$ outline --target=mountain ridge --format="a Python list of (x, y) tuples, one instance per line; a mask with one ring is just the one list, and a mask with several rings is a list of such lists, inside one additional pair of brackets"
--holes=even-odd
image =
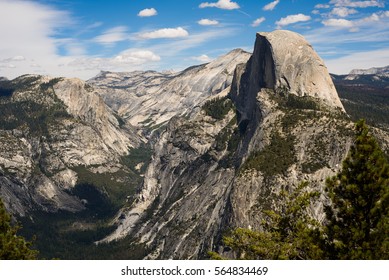
[(349, 75), (387, 75), (389, 74), (389, 66), (385, 66), (383, 67), (372, 67), (368, 69), (354, 69), (350, 71)]
[(39, 209), (56, 212), (61, 209), (73, 212), (81, 211), (86, 208), (78, 197), (68, 193), (73, 190), (80, 176), (74, 169), (84, 166), (101, 166), (95, 170), (113, 172), (123, 167), (120, 163), (120, 158), (128, 154), (128, 150), (139, 146), (143, 142), (142, 138), (128, 128), (119, 128), (119, 121), (110, 109), (102, 101), (100, 97), (78, 79), (51, 78), (47, 76), (26, 75), (7, 82), (8, 91), (11, 95), (2, 97), (1, 102), (3, 118), (1, 124), (1, 137), (3, 145), (0, 153), (1, 191), (6, 206), (13, 213), (23, 216), (32, 210)]
[(171, 74), (166, 74), (153, 71), (139, 71), (127, 73), (125, 72), (113, 74), (108, 74), (97, 76), (87, 82), (92, 85), (97, 89), (104, 100), (108, 104), (124, 119), (134, 126), (142, 130), (149, 132), (154, 130), (166, 124), (173, 116), (190, 114), (195, 108), (209, 97), (222, 91), (231, 83), (234, 70), (237, 64), (244, 62), (248, 59), (249, 54), (242, 50), (238, 49), (230, 52), (220, 57), (209, 63), (190, 67), (180, 72)]
[[(242, 227), (261, 228), (261, 211), (278, 206), (274, 195), (282, 188), (293, 188), (302, 180), (310, 180), (314, 189), (322, 190), (324, 179), (339, 170), (341, 162), (350, 147), (352, 124), (346, 116), (335, 91), (333, 96), (320, 97), (313, 92), (302, 95), (298, 90), (290, 91), (291, 87), (281, 90), (283, 84), (275, 83), (275, 76), (290, 79), (289, 73), (283, 73), (282, 67), (275, 67), (274, 56), (278, 56), (279, 61), (288, 61), (281, 56), (288, 56), (288, 52), (278, 51), (261, 35), (257, 35), (254, 52), (247, 63), (237, 64), (230, 92), (224, 97), (212, 100), (188, 120), (182, 117), (173, 118), (156, 143), (153, 158), (146, 172), (144, 184), (133, 205), (121, 211), (116, 230), (101, 242), (109, 242), (130, 235), (152, 250), (145, 258), (152, 259), (189, 259), (204, 258), (210, 250), (223, 250), (220, 243), (222, 233), (232, 227)], [(322, 204), (318, 204), (313, 211), (319, 219), (322, 214)], [(293, 89), (308, 88), (303, 79)], [(331, 81), (328, 72), (324, 72), (325, 80)], [(299, 36), (295, 46), (302, 46)], [(276, 32), (273, 36), (282, 36), (284, 32)], [(287, 38), (296, 38), (296, 36), (288, 34)], [(315, 156), (316, 150), (320, 148), (319, 154)], [(332, 100), (324, 101), (328, 97)]]
[[(241, 50), (234, 50), (210, 63), (194, 66), (177, 73), (161, 73), (154, 71), (138, 71), (126, 73), (103, 72), (89, 81), (29, 75), (10, 81), (0, 80), (0, 102), (2, 118), (0, 131), (0, 193), (8, 209), (18, 216), (32, 217), (25, 222), (38, 233), (37, 240), (45, 240), (49, 231), (51, 244), (39, 243), (48, 258), (58, 257), (51, 250), (57, 246), (63, 255), (79, 258), (83, 256), (107, 258), (123, 254), (128, 258), (165, 259), (204, 259), (211, 250), (228, 255), (221, 242), (223, 234), (231, 228), (244, 227), (260, 230), (264, 211), (277, 208), (283, 203), (277, 195), (280, 191), (291, 191), (302, 181), (310, 181), (310, 188), (323, 193), (324, 180), (340, 170), (342, 161), (352, 143), (353, 123), (346, 114), (326, 68), (309, 43), (299, 35), (285, 31), (276, 31), (272, 33), (257, 33), (253, 55)], [(322, 222), (326, 197), (322, 195), (310, 211), (312, 216)], [(384, 130), (374, 130), (387, 152), (389, 148), (389, 136)], [(75, 236), (87, 241), (73, 249)], [(333, 75), (334, 82), (355, 83)], [(356, 99), (349, 95), (346, 112)]]

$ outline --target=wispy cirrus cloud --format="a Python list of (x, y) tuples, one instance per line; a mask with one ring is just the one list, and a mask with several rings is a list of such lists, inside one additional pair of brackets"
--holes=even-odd
[(128, 40), (129, 36), (127, 27), (123, 26), (119, 26), (106, 30), (103, 34), (98, 36), (93, 39), (96, 42), (104, 45), (111, 46), (116, 43), (122, 41)]
[(270, 11), (274, 10), (275, 7), (279, 4), (280, 0), (276, 0), (272, 2), (271, 2), (263, 7), (263, 10), (266, 11)]
[(253, 27), (257, 27), (266, 20), (265, 17), (261, 17), (257, 19), (252, 22), (251, 26)]
[(213, 7), (221, 9), (230, 10), (239, 9), (240, 7), (238, 3), (230, 0), (220, 0), (217, 2), (205, 2), (200, 4), (199, 7), (200, 8), (204, 8)]

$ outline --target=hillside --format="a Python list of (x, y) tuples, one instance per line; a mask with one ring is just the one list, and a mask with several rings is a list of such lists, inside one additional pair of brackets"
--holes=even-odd
[[(359, 70), (360, 74), (338, 75), (332, 75), (334, 83), (343, 104), (347, 112), (353, 121), (356, 121), (363, 118), (371, 125), (387, 130), (389, 129), (389, 75), (388, 71), (384, 72), (383, 70), (388, 68), (381, 68), (382, 71), (377, 74), (370, 74), (372, 70), (365, 71)], [(358, 71), (352, 71), (352, 73), (356, 73)]]
[[(237, 65), (231, 89), (227, 96), (208, 101), (192, 119), (180, 118), (172, 119), (154, 147), (153, 159), (146, 173), (144, 184), (134, 204), (121, 212), (116, 231), (103, 240), (103, 244), (129, 236), (137, 238), (149, 250), (148, 259), (191, 259), (204, 258), (210, 250), (222, 250), (220, 242), (222, 233), (236, 226), (260, 229), (262, 212), (279, 206), (276, 194), (283, 190), (291, 190), (303, 180), (309, 181), (312, 188), (322, 191), (325, 179), (336, 173), (351, 144), (352, 129), (353, 125), (346, 115), (327, 71), (307, 42), (299, 35), (284, 31), (258, 34), (253, 54), (246, 64)], [(323, 215), (321, 202), (311, 212), (319, 221)], [(297, 59), (290, 60), (290, 53), (296, 54)], [(310, 75), (311, 71), (316, 71), (315, 76)]]

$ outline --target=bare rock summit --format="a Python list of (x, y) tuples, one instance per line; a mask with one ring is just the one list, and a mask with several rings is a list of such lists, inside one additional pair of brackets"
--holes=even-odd
[(338, 108), (344, 111), (343, 106), (339, 98), (335, 87), (323, 61), (302, 35), (290, 31), (282, 30), (278, 30), (271, 32), (263, 32), (257, 33), (257, 36), (253, 56), (264, 74), (263, 87), (271, 88), (277, 91), (284, 89), (293, 94), (300, 96), (309, 96), (318, 99), (328, 106)]

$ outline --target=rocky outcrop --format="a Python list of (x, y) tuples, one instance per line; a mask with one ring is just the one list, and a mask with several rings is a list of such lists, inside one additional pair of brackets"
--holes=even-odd
[(342, 109), (343, 107), (340, 101), (335, 88), (323, 61), (317, 54), (303, 36), (293, 32), (284, 30), (279, 30), (268, 33), (266, 32), (258, 33), (255, 45), (255, 50), (253, 56), (253, 67), (260, 70), (259, 72), (263, 78), (258, 80), (262, 87), (270, 88), (279, 91), (283, 91), (300, 96), (310, 96), (321, 100), (324, 104)]
[[(153, 160), (146, 173), (145, 182), (133, 206), (122, 211), (119, 227), (103, 241), (109, 241), (129, 235), (140, 239), (151, 252), (146, 258), (162, 258), (192, 259), (205, 257), (209, 250), (218, 250), (222, 234), (231, 227), (247, 227), (260, 229), (264, 210), (275, 209), (282, 203), (277, 196), (281, 189), (291, 190), (304, 180), (310, 181), (310, 187), (322, 191), (325, 179), (338, 171), (351, 143), (352, 123), (346, 119), (340, 102), (327, 71), (309, 45), (300, 35), (284, 31), (278, 31), (268, 34), (258, 33), (253, 54), (246, 64), (239, 64), (236, 68), (231, 88), (227, 96), (209, 100), (191, 119), (175, 118), (171, 120), (155, 146)], [(320, 203), (312, 207), (312, 215), (320, 219), (323, 213)], [(280, 48), (284, 38), (288, 45), (284, 48)], [(297, 56), (291, 58), (293, 51)], [(313, 80), (307, 79), (311, 74)]]
[(88, 87), (84, 82), (78, 79), (65, 79), (55, 84), (53, 88), (56, 95), (65, 105), (69, 114), (87, 123), (97, 131), (103, 137), (101, 137), (108, 149), (111, 149), (117, 153), (123, 155), (128, 153), (129, 148), (133, 148), (139, 145), (139, 136), (131, 134), (133, 132), (130, 127), (120, 129), (118, 119), (113, 112), (104, 102), (100, 96), (96, 93), (92, 87)]
[[(141, 180), (141, 167), (145, 162), (136, 162), (136, 166), (123, 165), (130, 150), (137, 148), (147, 140), (142, 136), (165, 124), (175, 115), (183, 116), (199, 110), (199, 104), (203, 103), (209, 96), (217, 94), (230, 86), (236, 64), (247, 61), (249, 54), (241, 50), (235, 50), (210, 63), (192, 67), (177, 73), (138, 72), (126, 73), (115, 73), (105, 72), (87, 83), (77, 79), (68, 79), (31, 75), (26, 75), (11, 81), (2, 78), (0, 87), (2, 99), (0, 106), (11, 109), (2, 111), (5, 117), (0, 130), (0, 175), (2, 181), (0, 191), (7, 207), (13, 214), (23, 216), (32, 210), (40, 210), (54, 212), (61, 210), (75, 212), (85, 209), (85, 202), (73, 193), (76, 185), (81, 182), (99, 182), (106, 195), (110, 195), (109, 186), (105, 186), (107, 180), (113, 184), (115, 189), (120, 185), (123, 190), (115, 190), (115, 197), (123, 203)], [(33, 109), (20, 116), (16, 115), (22, 105)]]
[(252, 120), (249, 133), (255, 131), (261, 115), (256, 104), (257, 94), (264, 88), (271, 89), (278, 94), (283, 95), (293, 94), (299, 97), (306, 97), (313, 98), (318, 105), (334, 111), (340, 111), (344, 112), (343, 106), (339, 98), (331, 78), (324, 63), (311, 46), (301, 35), (290, 31), (280, 30), (269, 33), (257, 33), (253, 54), (247, 64), (241, 64), (236, 68), (230, 96), (237, 108), (239, 125), (241, 129), (246, 131), (248, 123)]
[(44, 77), (27, 75), (8, 82), (7, 86), (11, 95), (2, 98), (0, 102), (3, 117), (0, 123), (0, 193), (7, 207), (13, 214), (23, 216), (35, 209), (51, 212), (61, 210), (75, 212), (85, 210), (85, 201), (73, 193), (73, 189), (80, 180), (85, 181), (85, 177), (104, 173), (111, 178), (119, 169), (124, 171), (122, 176), (126, 176), (127, 167), (122, 164), (122, 157), (126, 156), (131, 149), (138, 147), (143, 140), (128, 125), (120, 124), (119, 119), (95, 92), (81, 80)]
[(222, 91), (230, 85), (232, 81), (235, 68), (237, 64), (245, 63), (251, 55), (243, 50), (238, 49), (230, 52), (207, 64), (192, 67), (177, 73), (162, 73), (151, 71), (144, 72), (118, 73), (103, 72), (96, 77), (87, 82), (91, 84), (96, 88), (107, 104), (108, 104), (124, 119), (134, 126), (144, 131), (149, 132), (154, 130), (167, 123), (172, 117), (188, 115), (198, 111), (198, 106), (204, 102), (207, 98)]

